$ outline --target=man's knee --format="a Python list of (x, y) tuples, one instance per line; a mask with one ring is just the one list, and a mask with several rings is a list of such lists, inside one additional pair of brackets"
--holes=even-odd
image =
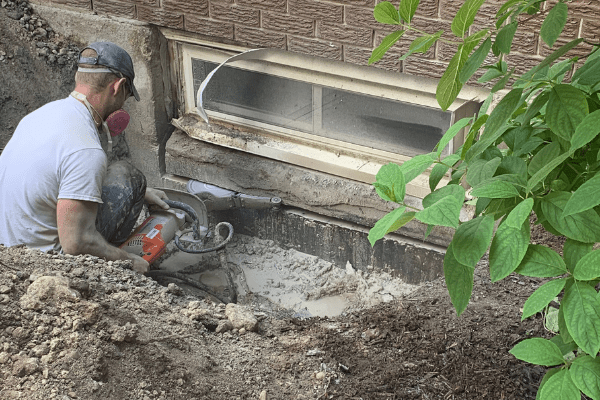
[(144, 192), (146, 187), (146, 178), (142, 172), (127, 161), (122, 160), (113, 163), (109, 165), (103, 184), (103, 186), (117, 186), (130, 187), (135, 190), (136, 188)]

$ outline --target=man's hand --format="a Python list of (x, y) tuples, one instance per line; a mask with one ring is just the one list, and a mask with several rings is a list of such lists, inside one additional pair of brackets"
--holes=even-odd
[(151, 188), (147, 188), (145, 194), (145, 200), (148, 204), (152, 204), (157, 205), (163, 209), (170, 209), (169, 205), (162, 201), (168, 199), (167, 195), (162, 191), (157, 189)]
[(129, 258), (133, 261), (132, 269), (137, 272), (141, 273), (145, 273), (149, 271), (150, 267), (148, 262), (146, 260), (139, 256), (134, 254), (129, 254)]

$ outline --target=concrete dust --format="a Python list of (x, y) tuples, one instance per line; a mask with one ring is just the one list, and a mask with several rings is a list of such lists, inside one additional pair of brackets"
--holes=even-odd
[(393, 301), (416, 290), (420, 286), (407, 284), (385, 272), (375, 271), (369, 267), (367, 271), (355, 270), (349, 262), (345, 266), (338, 266), (317, 257), (291, 249), (284, 249), (275, 245), (273, 241), (260, 239), (244, 235), (236, 234), (225, 250), (227, 266), (221, 264), (216, 255), (192, 254), (171, 250), (160, 264), (160, 268), (174, 272), (182, 272), (219, 291), (227, 285), (225, 268), (232, 270), (240, 304), (256, 305), (257, 296), (262, 297), (259, 307), (266, 312), (276, 312), (289, 311), (291, 316), (303, 318), (315, 316), (330, 317), (374, 306), (381, 303)]

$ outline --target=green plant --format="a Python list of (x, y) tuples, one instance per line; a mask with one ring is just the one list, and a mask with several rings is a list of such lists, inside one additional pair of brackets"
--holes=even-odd
[[(537, 399), (580, 399), (581, 392), (594, 399), (600, 399), (600, 313), (600, 295), (595, 288), (600, 279), (600, 250), (593, 250), (593, 244), (600, 241), (600, 80), (600, 45), (579, 38), (561, 46), (532, 69), (519, 77), (503, 58), (511, 51), (513, 38), (519, 25), (540, 14), (545, 17), (539, 35), (552, 48), (567, 22), (568, 7), (564, 0), (552, 5), (540, 0), (507, 0), (498, 9), (494, 25), (468, 34), (476, 14), (485, 0), (466, 0), (455, 16), (450, 29), (457, 39), (449, 40), (441, 32), (423, 33), (411, 43), (407, 55), (426, 52), (437, 40), (456, 45), (457, 49), (437, 87), (436, 97), (442, 109), (447, 109), (465, 84), (480, 67), (486, 70), (479, 82), (497, 80), (477, 116), (458, 121), (445, 133), (432, 153), (417, 156), (401, 165), (389, 164), (380, 168), (374, 185), (381, 198), (401, 205), (377, 222), (368, 235), (371, 244), (414, 219), (428, 225), (427, 236), (436, 225), (456, 229), (444, 259), (444, 273), (451, 300), (459, 316), (466, 308), (472, 294), (474, 267), (488, 249), (491, 281), (498, 281), (513, 273), (534, 277), (553, 278), (536, 290), (524, 304), (522, 319), (527, 318), (546, 308), (551, 301), (562, 294), (558, 316), (559, 334), (551, 339), (533, 338), (520, 342), (510, 351), (515, 357), (534, 364), (556, 367), (548, 371), (540, 386)], [(388, 2), (378, 3), (374, 10), (376, 21), (398, 27), (373, 52), (369, 62), (377, 62), (408, 29), (416, 30), (411, 24), (420, 0), (401, 0), (398, 8)], [(550, 248), (530, 243), (530, 215), (533, 210), (546, 231), (567, 238), (562, 256)], [(431, 193), (423, 198), (423, 210), (412, 208), (404, 202), (406, 184), (430, 168), (429, 181)], [(465, 143), (454, 153), (442, 158), (442, 151), (458, 132), (468, 127)], [(458, 219), (465, 201), (475, 206), (474, 217), (464, 223)], [(488, 115), (492, 95), (512, 82), (512, 86)], [(567, 53), (577, 46), (585, 46), (587, 56), (566, 58)], [(488, 57), (495, 57), (495, 63), (481, 67)], [(448, 185), (437, 188), (449, 171)], [(564, 77), (573, 70), (573, 76), (567, 81)]]

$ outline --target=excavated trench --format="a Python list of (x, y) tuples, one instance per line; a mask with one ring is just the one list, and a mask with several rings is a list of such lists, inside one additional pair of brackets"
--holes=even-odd
[[(263, 312), (280, 317), (290, 317), (335, 316), (393, 300), (411, 293), (420, 286), (407, 284), (387, 273), (368, 268), (364, 271), (354, 269), (348, 262), (345, 266), (340, 266), (311, 255), (294, 250), (279, 247), (271, 241), (235, 233), (233, 239), (223, 250), (205, 254), (191, 254), (180, 251), (171, 242), (165, 254), (155, 265), (161, 271), (180, 274), (185, 280), (179, 279), (173, 275), (160, 275), (157, 280), (162, 284), (175, 283), (188, 293), (202, 297), (210, 297), (214, 300), (227, 301), (235, 294), (237, 303), (249, 305)], [(198, 286), (206, 287), (207, 291), (202, 290)]]

